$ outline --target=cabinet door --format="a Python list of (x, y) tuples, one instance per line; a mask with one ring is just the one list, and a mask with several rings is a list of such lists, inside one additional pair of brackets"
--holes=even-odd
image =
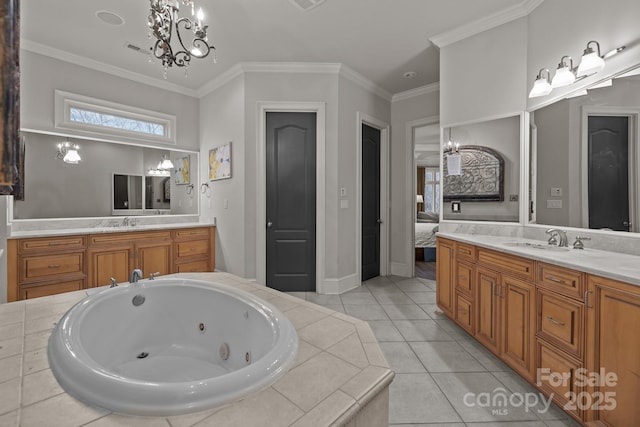
[(128, 282), (130, 273), (133, 267), (133, 245), (125, 246), (100, 249), (92, 249), (89, 253), (89, 264), (88, 287), (96, 287), (109, 284), (111, 276), (119, 282)]
[(475, 275), (475, 269), (473, 265), (463, 261), (456, 261), (456, 265), (455, 284), (456, 291), (466, 295), (468, 299), (473, 300), (473, 296), (475, 287), (474, 285)]
[[(590, 279), (589, 289), (594, 291), (587, 305), (588, 315), (595, 321), (590, 326), (588, 335), (593, 334), (595, 341), (591, 350), (595, 349), (594, 356), (588, 355), (587, 359), (594, 362), (590, 370), (599, 374), (601, 380), (593, 392), (592, 397), (603, 397), (600, 409), (590, 414), (597, 420), (608, 426), (640, 426), (640, 406), (637, 401), (640, 394), (640, 335), (637, 331), (640, 324), (640, 289), (634, 286), (600, 278)], [(595, 331), (590, 327), (595, 325)], [(616, 404), (613, 409), (610, 404)], [(610, 376), (615, 375), (615, 379)]]
[(500, 354), (500, 343), (499, 339), (500, 327), (500, 299), (499, 295), (500, 289), (500, 274), (493, 271), (479, 267), (477, 268), (476, 293), (477, 321), (476, 322), (476, 338), (490, 350), (497, 354)]
[(135, 268), (138, 268), (142, 270), (144, 275), (148, 276), (151, 274), (159, 273), (161, 275), (169, 274), (172, 259), (171, 242), (162, 242), (160, 243), (145, 243), (136, 245), (136, 253)]
[(535, 288), (533, 284), (502, 275), (502, 299), (503, 350), (502, 357), (505, 362), (529, 381), (534, 381), (535, 375), (534, 357), (535, 347)]
[(437, 304), (449, 317), (453, 317), (454, 301), (453, 264), (454, 266), (454, 243), (449, 240), (438, 238), (436, 248), (437, 252), (436, 259), (436, 290)]
[(460, 294), (456, 290), (456, 300), (455, 321), (464, 329), (470, 334), (473, 335), (475, 331), (474, 330), (474, 306), (464, 295)]

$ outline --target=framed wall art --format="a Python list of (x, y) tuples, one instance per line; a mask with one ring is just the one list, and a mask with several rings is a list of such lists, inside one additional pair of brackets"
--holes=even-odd
[(174, 178), (175, 184), (180, 185), (190, 184), (190, 156), (187, 156), (177, 159), (175, 164), (174, 171)]
[(214, 148), (209, 151), (209, 178), (211, 181), (223, 179), (231, 178), (231, 142)]

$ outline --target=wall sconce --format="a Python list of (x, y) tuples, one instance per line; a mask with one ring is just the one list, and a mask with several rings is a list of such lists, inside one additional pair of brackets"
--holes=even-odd
[[(550, 71), (546, 68), (541, 68), (537, 76), (532, 89), (529, 94), (529, 98), (544, 96), (549, 94), (553, 89), (549, 80), (550, 78)], [(546, 78), (542, 76), (546, 71)]]
[(422, 195), (418, 194), (417, 196), (416, 194), (416, 204), (424, 203), (424, 199)]
[[(557, 88), (567, 86), (574, 83), (576, 80), (576, 76), (573, 69), (573, 61), (570, 56), (565, 55), (561, 59), (555, 74), (551, 82), (552, 88)], [(569, 59), (569, 65), (565, 64), (565, 59)]]
[(80, 148), (78, 144), (72, 144), (67, 140), (66, 142), (57, 144), (57, 148), (56, 159), (62, 159), (64, 163), (72, 164), (78, 164), (81, 158), (78, 152), (79, 148)]
[[(609, 51), (605, 55), (601, 55), (599, 42), (592, 40), (588, 42), (578, 67), (574, 69), (572, 58), (567, 55), (562, 57), (552, 81), (550, 78), (550, 74), (548, 69), (544, 68), (540, 70), (529, 94), (529, 98), (549, 95), (553, 89), (570, 85), (577, 81), (594, 74), (604, 69), (605, 65), (605, 60), (623, 51), (627, 46), (622, 46)], [(564, 60), (569, 59), (569, 66)], [(596, 51), (591, 47), (595, 44)], [(546, 71), (546, 78), (542, 76)]]
[(170, 171), (174, 166), (170, 159), (165, 155), (162, 155), (161, 160), (158, 164), (157, 169), (159, 170), (163, 170)]
[(451, 128), (449, 128), (449, 137), (448, 142), (444, 145), (443, 146), (443, 153), (458, 153), (459, 151), (460, 144), (457, 142), (453, 143), (451, 136)]
[[(577, 74), (578, 77), (585, 76), (596, 73), (602, 70), (605, 66), (605, 62), (604, 57), (600, 57), (600, 46), (598, 42), (594, 40), (587, 42), (587, 46), (584, 52), (581, 61), (578, 67)], [(597, 51), (595, 51), (589, 46), (592, 44), (596, 44)]]

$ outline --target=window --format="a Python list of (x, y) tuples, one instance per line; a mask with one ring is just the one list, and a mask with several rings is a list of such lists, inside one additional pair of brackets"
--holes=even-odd
[(424, 205), (425, 212), (430, 212), (439, 213), (440, 209), (440, 172), (438, 168), (434, 168), (426, 167), (425, 170)]
[(175, 129), (176, 118), (174, 116), (96, 99), (61, 91), (55, 91), (56, 109), (56, 128), (75, 129), (96, 134), (122, 137), (139, 140), (176, 144)]

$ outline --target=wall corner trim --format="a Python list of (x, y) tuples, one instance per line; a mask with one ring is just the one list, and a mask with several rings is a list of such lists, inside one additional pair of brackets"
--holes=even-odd
[(341, 294), (350, 290), (356, 288), (361, 285), (358, 274), (355, 273), (350, 275), (335, 279), (327, 278), (324, 281), (323, 290), (323, 294)]
[(519, 3), (506, 9), (485, 17), (476, 20), (453, 29), (433, 36), (429, 40), (438, 47), (442, 48), (459, 41), (474, 35), (491, 29), (512, 21), (526, 16), (541, 4), (545, 0), (524, 0)]

